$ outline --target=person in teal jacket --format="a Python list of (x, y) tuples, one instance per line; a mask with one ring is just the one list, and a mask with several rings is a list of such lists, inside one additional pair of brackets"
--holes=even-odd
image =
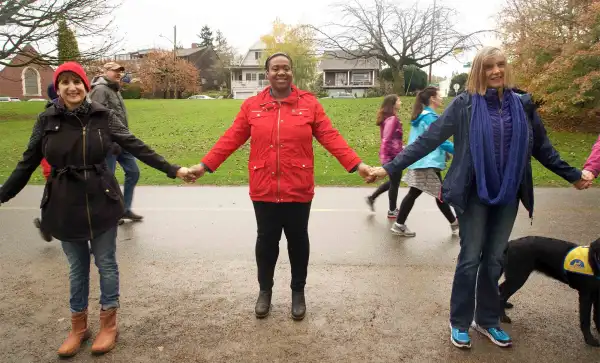
[[(428, 155), (409, 166), (403, 180), (411, 188), (401, 203), (397, 218), (391, 230), (394, 234), (411, 238), (417, 234), (411, 231), (406, 225), (406, 220), (414, 205), (415, 200), (424, 192), (434, 197), (438, 207), (450, 223), (453, 233), (458, 233), (458, 222), (450, 206), (441, 201), (440, 195), (442, 182), (441, 171), (446, 168), (447, 156), (454, 153), (453, 143), (447, 140)], [(438, 117), (435, 111), (442, 103), (442, 99), (437, 88), (433, 87), (428, 87), (417, 93), (411, 120), (411, 128), (409, 136), (409, 145), (419, 138)]]

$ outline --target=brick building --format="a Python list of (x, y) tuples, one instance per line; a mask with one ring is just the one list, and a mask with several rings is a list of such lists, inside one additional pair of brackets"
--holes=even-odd
[(36, 50), (28, 44), (21, 53), (12, 58), (9, 66), (5, 66), (0, 72), (0, 96), (16, 97), (22, 100), (34, 98), (42, 98), (47, 99), (47, 87), (52, 82), (53, 70), (50, 66), (42, 66), (34, 64), (30, 64), (23, 66), (18, 66), (27, 62), (34, 55), (38, 54)]

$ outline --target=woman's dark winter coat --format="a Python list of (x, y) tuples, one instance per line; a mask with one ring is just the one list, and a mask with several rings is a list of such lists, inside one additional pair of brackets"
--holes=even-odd
[(146, 164), (165, 173), (171, 178), (175, 178), (179, 166), (170, 164), (163, 158), (129, 132), (113, 112), (98, 103), (85, 101), (81, 106), (71, 112), (57, 104), (49, 104), (45, 111), (40, 114), (35, 124), (27, 149), (18, 165), (6, 182), (0, 189), (0, 203), (4, 203), (18, 194), (25, 186), (44, 156), (52, 167), (52, 171), (45, 187), (41, 203), (42, 215), (42, 227), (58, 239), (64, 241), (87, 241), (115, 226), (124, 213), (123, 198), (119, 185), (113, 174), (107, 169), (106, 158), (114, 141)]

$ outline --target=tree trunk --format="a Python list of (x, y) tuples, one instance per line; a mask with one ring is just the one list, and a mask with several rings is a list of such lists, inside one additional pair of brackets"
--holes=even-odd
[(403, 67), (401, 65), (397, 67), (391, 67), (392, 69), (393, 81), (393, 87), (394, 93), (400, 96), (404, 96), (405, 94), (405, 83)]

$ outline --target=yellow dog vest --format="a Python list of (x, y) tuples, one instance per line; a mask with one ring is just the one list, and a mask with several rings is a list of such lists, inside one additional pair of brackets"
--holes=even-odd
[(589, 262), (589, 247), (585, 246), (586, 247), (578, 247), (571, 249), (565, 258), (564, 263), (564, 270), (570, 272), (586, 275), (594, 276), (593, 270)]

